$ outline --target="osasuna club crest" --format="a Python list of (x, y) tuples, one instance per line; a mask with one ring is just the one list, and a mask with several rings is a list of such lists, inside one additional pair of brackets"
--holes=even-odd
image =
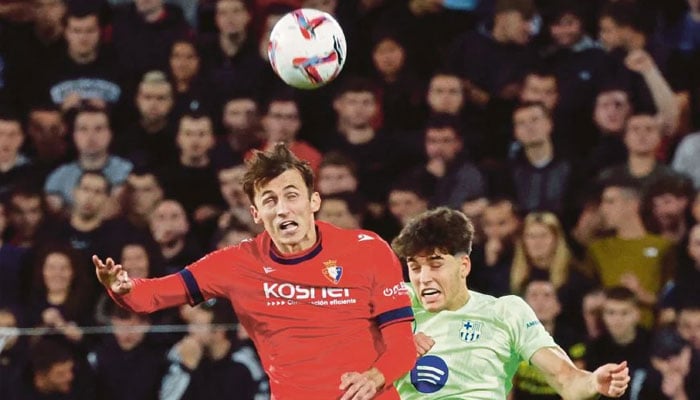
[(339, 283), (343, 273), (343, 267), (337, 265), (337, 260), (328, 260), (323, 263), (324, 267), (322, 270), (323, 275), (332, 283), (337, 285)]
[(462, 326), (459, 333), (461, 340), (467, 342), (474, 342), (480, 339), (483, 322), (470, 320), (462, 320)]

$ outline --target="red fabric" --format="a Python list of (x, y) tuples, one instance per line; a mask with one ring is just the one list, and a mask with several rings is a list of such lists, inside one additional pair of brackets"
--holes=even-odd
[[(196, 283), (190, 282), (187, 290), (185, 280), (178, 275), (152, 280), (137, 281), (132, 293), (119, 299), (137, 311), (147, 311), (184, 303), (202, 294), (204, 299), (222, 297), (230, 299), (242, 323), (255, 343), (270, 382), (276, 400), (308, 398), (331, 399), (340, 397), (340, 376), (347, 371), (364, 372), (374, 365), (393, 380), (413, 367), (404, 361), (409, 355), (416, 357), (410, 326), (403, 321), (412, 320), (409, 297), (402, 288), (401, 265), (388, 244), (371, 231), (343, 230), (318, 221), (319, 242), (314, 247), (301, 254), (283, 257), (273, 251), (270, 237), (265, 232), (252, 240), (212, 253), (187, 267)], [(399, 399), (393, 387), (388, 387), (377, 399)], [(383, 322), (381, 331), (375, 320), (378, 316)]]

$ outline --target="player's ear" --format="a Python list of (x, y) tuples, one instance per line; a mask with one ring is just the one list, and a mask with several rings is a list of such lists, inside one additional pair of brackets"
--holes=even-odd
[(250, 207), (250, 211), (253, 219), (256, 224), (260, 224), (262, 222), (257, 209), (254, 205), (251, 205)]
[(313, 192), (310, 199), (311, 210), (314, 214), (316, 212), (320, 209), (321, 201), (320, 194), (317, 192)]
[(466, 277), (470, 274), (471, 268), (471, 260), (468, 254), (463, 254), (460, 258), (460, 275), (462, 279), (466, 279)]

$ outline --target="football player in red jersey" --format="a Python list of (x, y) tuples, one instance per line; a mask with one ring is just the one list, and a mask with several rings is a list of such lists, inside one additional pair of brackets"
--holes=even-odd
[(272, 151), (256, 153), (244, 178), (244, 189), (252, 202), (251, 211), (255, 222), (263, 224), (265, 231), (253, 239), (209, 254), (175, 274), (155, 279), (130, 279), (121, 265), (108, 258), (104, 262), (97, 256), (93, 256), (97, 277), (117, 303), (137, 312), (149, 312), (186, 303), (195, 304), (214, 297), (229, 298), (241, 322), (253, 340), (269, 377), (273, 399), (399, 399), (392, 382), (414, 367), (416, 352), (411, 330), (413, 315), (402, 278), (400, 262), (386, 242), (371, 231), (341, 229), (313, 218), (321, 203), (320, 195), (314, 191), (313, 173), (307, 164), (295, 157), (284, 144), (279, 143)]

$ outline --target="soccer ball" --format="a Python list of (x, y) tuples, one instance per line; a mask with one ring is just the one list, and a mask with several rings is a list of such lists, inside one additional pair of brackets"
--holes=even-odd
[(291, 86), (302, 89), (314, 89), (329, 83), (341, 72), (346, 58), (346, 43), (344, 33), (337, 21), (329, 14), (318, 10), (303, 8), (291, 12), (282, 17), (275, 25), (271, 31), (268, 49), (268, 57), (271, 65), (276, 74), (286, 83)]

